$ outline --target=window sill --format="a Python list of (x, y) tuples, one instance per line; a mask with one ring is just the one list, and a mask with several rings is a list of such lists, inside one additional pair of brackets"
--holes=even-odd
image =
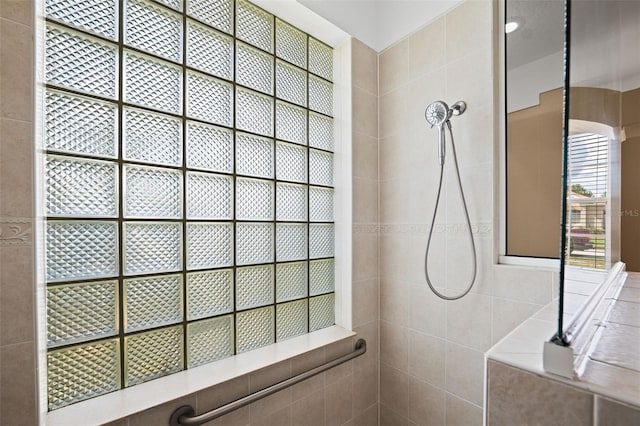
[(44, 424), (48, 426), (63, 426), (103, 424), (127, 417), (153, 407), (208, 388), (224, 382), (300, 355), (304, 353), (353, 336), (357, 334), (338, 326), (334, 326), (215, 362), (138, 385), (81, 402), (47, 413)]
[(509, 256), (501, 255), (498, 260), (499, 264), (504, 265), (524, 266), (531, 267), (546, 268), (555, 270), (559, 270), (560, 264), (559, 259), (541, 258), (531, 257)]

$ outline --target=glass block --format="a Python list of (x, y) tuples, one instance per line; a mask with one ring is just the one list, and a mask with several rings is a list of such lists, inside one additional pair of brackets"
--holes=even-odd
[(59, 85), (87, 93), (113, 98), (117, 97), (118, 65), (118, 51), (116, 46), (92, 37), (49, 24), (46, 29), (45, 66), (47, 83)]
[(134, 279), (125, 279), (123, 284), (124, 292), (124, 326), (126, 333), (175, 323), (182, 321), (183, 311), (182, 276), (179, 274), (166, 276)]
[(48, 155), (45, 162), (46, 213), (51, 216), (76, 216), (113, 217), (117, 215), (117, 190), (118, 184), (117, 163), (79, 159), (68, 157)]
[(267, 94), (273, 94), (273, 57), (270, 55), (243, 43), (238, 42), (236, 52), (236, 82), (243, 85)]
[(307, 258), (307, 224), (279, 224), (276, 225), (276, 257), (277, 261), (301, 260)]
[(179, 14), (172, 12), (149, 1), (143, 0), (126, 0), (125, 6), (124, 39), (125, 44), (177, 62), (182, 62), (182, 18)]
[(322, 260), (316, 260), (310, 261), (310, 266), (309, 270), (310, 276), (310, 295), (314, 296), (315, 295), (333, 292), (335, 288), (335, 263), (334, 259), (324, 259)]
[(124, 107), (123, 151), (125, 159), (149, 163), (182, 166), (182, 123), (180, 119), (165, 115)]
[(315, 222), (330, 222), (334, 220), (334, 190), (330, 188), (309, 187), (309, 199), (310, 221)]
[(266, 265), (262, 266), (258, 266), (238, 268), (236, 278), (236, 310), (242, 310), (272, 304), (274, 300), (274, 276), (273, 265)]
[(237, 244), (236, 263), (240, 265), (264, 263), (273, 262), (273, 224), (269, 223), (238, 223), (236, 226), (236, 238)]
[(307, 138), (307, 110), (280, 101), (276, 101), (276, 138), (283, 140), (302, 144), (306, 144)]
[(183, 370), (183, 330), (182, 325), (124, 337), (125, 359), (125, 387), (138, 384)]
[(182, 11), (183, 9), (183, 0), (155, 0), (155, 1), (163, 4), (169, 7), (178, 11)]
[(231, 223), (187, 223), (187, 267), (190, 269), (198, 269), (231, 266), (233, 259), (233, 228)]
[(309, 235), (310, 258), (317, 258), (330, 257), (334, 256), (334, 224), (310, 224)]
[(335, 324), (335, 297), (334, 293), (330, 294), (309, 298), (309, 330), (310, 332), (329, 327)]
[(182, 114), (182, 71), (180, 67), (145, 55), (125, 50), (124, 54), (125, 60), (124, 72), (125, 78), (124, 98), (127, 102), (174, 113)]
[(277, 18), (276, 19), (276, 55), (281, 58), (298, 66), (298, 67), (307, 69), (307, 35), (303, 32), (283, 21)]
[(308, 292), (308, 287), (307, 262), (297, 262), (293, 263), (276, 264), (276, 301), (281, 302), (306, 297)]
[(46, 227), (46, 274), (48, 282), (108, 277), (118, 275), (118, 241), (117, 224), (113, 222), (83, 221), (57, 221), (49, 220)]
[(234, 304), (233, 287), (234, 283), (233, 278), (233, 270), (229, 269), (221, 270), (201, 272), (193, 272), (187, 274), (187, 319), (192, 320), (232, 312)]
[(197, 19), (224, 32), (231, 34), (233, 33), (233, 0), (188, 0), (187, 13)]
[(229, 176), (191, 172), (187, 172), (187, 218), (192, 219), (232, 219), (233, 209), (233, 201), (232, 197), (233, 187), (233, 178)]
[(191, 323), (187, 325), (187, 368), (191, 368), (225, 358), (232, 356), (234, 353), (234, 324), (232, 315)]
[(48, 149), (107, 157), (117, 157), (117, 149), (118, 115), (117, 105), (52, 90), (46, 90), (45, 119), (45, 144)]
[(199, 73), (191, 72), (187, 72), (187, 114), (189, 117), (227, 126), (232, 126), (233, 98), (233, 88), (231, 84)]
[(276, 219), (279, 221), (307, 221), (307, 186), (305, 185), (279, 183), (277, 184), (276, 195), (277, 200), (276, 207)]
[(100, 281), (88, 283), (53, 286), (48, 287), (46, 294), (47, 316), (47, 346), (52, 347), (80, 342), (115, 335), (118, 331), (118, 311), (117, 307), (118, 293), (118, 281)]
[(124, 167), (124, 192), (125, 200), (124, 213), (126, 217), (143, 218), (180, 218), (182, 214), (182, 173), (177, 170), (140, 166), (128, 166)]
[(45, 7), (45, 12), (47, 16), (75, 27), (81, 29), (112, 39), (117, 39), (118, 4), (117, 0), (85, 0), (80, 2), (76, 0), (46, 0)]
[(277, 59), (276, 66), (276, 95), (277, 97), (299, 105), (305, 107), (307, 106), (307, 75), (306, 71), (297, 68)]
[(309, 71), (324, 78), (325, 80), (333, 81), (333, 49), (330, 47), (315, 39), (310, 37), (309, 40)]
[(125, 239), (124, 270), (125, 275), (134, 275), (148, 273), (155, 273), (176, 271), (182, 269), (182, 223), (145, 222), (124, 222)]
[(279, 180), (283, 180), (297, 182), (307, 182), (307, 150), (305, 147), (284, 143), (278, 142), (276, 148), (276, 178)]
[(81, 401), (111, 392), (120, 389), (120, 360), (118, 338), (76, 346), (69, 347), (52, 351), (47, 354), (48, 396), (48, 410), (54, 410)]
[(307, 299), (303, 300), (287, 303), (277, 305), (276, 310), (276, 319), (277, 341), (281, 341), (307, 333), (308, 329), (308, 304)]
[(333, 116), (333, 84), (311, 75), (309, 77), (309, 107), (310, 109), (324, 114), (329, 116)]
[(271, 306), (238, 313), (236, 316), (236, 337), (237, 353), (241, 353), (274, 343), (274, 308)]
[(219, 33), (193, 21), (188, 20), (187, 53), (187, 64), (190, 66), (218, 77), (224, 78), (229, 80), (233, 78), (233, 53), (234, 45), (233, 38)]
[(311, 184), (316, 184), (320, 185), (333, 186), (333, 154), (312, 149), (309, 152), (309, 180)]
[(271, 97), (259, 94), (259, 93), (237, 87), (236, 90), (236, 100), (237, 104), (236, 115), (236, 128), (267, 136), (273, 136), (274, 129), (273, 116), (273, 100)]
[(333, 118), (324, 116), (310, 111), (309, 116), (309, 146), (322, 149), (329, 151), (334, 151), (334, 125)]
[(236, 178), (236, 219), (241, 220), (272, 220), (274, 213), (274, 182), (254, 179)]
[(262, 137), (236, 132), (236, 173), (242, 175), (246, 175), (258, 177), (272, 178), (274, 174), (274, 144), (272, 140)]
[(272, 15), (247, 1), (243, 0), (238, 0), (237, 4), (236, 23), (237, 27), (236, 32), (236, 37), (253, 45), (267, 52), (273, 53), (274, 19)]
[(231, 130), (205, 124), (187, 121), (187, 166), (193, 168), (224, 172), (233, 172), (233, 131)]

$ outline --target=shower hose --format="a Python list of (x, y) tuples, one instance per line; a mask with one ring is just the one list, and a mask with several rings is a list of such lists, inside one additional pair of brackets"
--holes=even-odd
[(471, 243), (473, 262), (473, 269), (471, 281), (466, 289), (460, 294), (453, 296), (448, 296), (437, 291), (430, 279), (427, 262), (428, 262), (430, 248), (441, 194), (444, 172), (445, 163), (443, 160), (440, 165), (440, 174), (437, 195), (428, 237), (425, 254), (424, 267), (425, 277), (428, 285), (435, 295), (444, 300), (457, 300), (468, 294), (475, 282), (477, 274), (477, 261), (476, 248), (468, 211), (461, 181), (452, 129), (448, 119), (446, 123), (451, 140), (452, 151), (456, 174), (464, 211), (467, 226)]

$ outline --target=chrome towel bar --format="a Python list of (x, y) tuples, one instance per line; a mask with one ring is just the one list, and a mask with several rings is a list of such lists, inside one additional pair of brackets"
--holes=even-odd
[(196, 426), (201, 425), (268, 396), (346, 362), (366, 353), (366, 340), (360, 339), (356, 342), (354, 351), (331, 361), (265, 388), (220, 407), (196, 416), (194, 408), (188, 405), (182, 406), (176, 409), (172, 414), (170, 418), (170, 426)]

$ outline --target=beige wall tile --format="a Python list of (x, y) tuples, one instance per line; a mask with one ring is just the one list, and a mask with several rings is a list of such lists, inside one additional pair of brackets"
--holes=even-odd
[(28, 342), (33, 342), (35, 335), (33, 256), (34, 247), (30, 245), (9, 245), (0, 247), (0, 290), (1, 294), (0, 305), (0, 329), (1, 345)]
[(28, 26), (33, 26), (33, 0), (2, 0), (0, 3), (0, 17)]
[(379, 408), (377, 403), (368, 408), (363, 412), (361, 414), (355, 415), (353, 419), (344, 426), (378, 426), (378, 412)]
[(341, 425), (351, 419), (353, 415), (353, 374), (348, 374), (331, 384), (325, 387), (325, 417), (327, 425)]
[[(488, 368), (489, 393), (488, 398), (488, 423), (495, 426), (519, 424), (574, 425), (593, 425), (593, 395), (542, 377), (492, 361), (489, 361)], [(556, 403), (562, 400), (562, 404)]]
[(32, 28), (0, 17), (0, 85), (2, 89), (2, 97), (0, 101), (0, 117), (32, 122), (33, 118), (33, 53)]
[(445, 65), (435, 68), (427, 73), (417, 77), (409, 82), (409, 92), (411, 95), (407, 101), (408, 107), (406, 111), (408, 123), (408, 126), (412, 128), (417, 127), (424, 131), (428, 138), (424, 136), (418, 140), (423, 143), (437, 140), (437, 129), (431, 129), (425, 118), (425, 111), (428, 105), (433, 102), (439, 100), (447, 102), (452, 102), (447, 100), (446, 84), (447, 78)]
[(383, 95), (399, 87), (408, 81), (409, 57), (409, 44), (408, 39), (403, 39), (392, 46), (384, 50), (379, 56), (379, 94)]
[(443, 65), (445, 61), (445, 17), (438, 19), (422, 29), (416, 32), (409, 37), (409, 73), (411, 79), (429, 72)]
[(447, 341), (446, 348), (446, 390), (451, 393), (471, 402), (479, 406), (483, 404), (484, 384), (484, 353), (455, 344)]
[(0, 122), (0, 169), (2, 173), (2, 179), (0, 179), (0, 217), (16, 217), (31, 218), (34, 214), (33, 161), (34, 148), (32, 124), (28, 122), (2, 118)]
[(494, 296), (524, 302), (544, 305), (550, 302), (554, 296), (552, 290), (552, 277), (556, 272), (541, 270), (537, 270), (530, 268), (522, 268), (510, 266), (493, 266), (493, 282)]
[(355, 234), (353, 237), (353, 281), (359, 281), (378, 277), (378, 238), (376, 234)]
[(358, 334), (357, 338), (362, 338), (366, 340), (367, 344), (367, 349), (366, 353), (359, 357), (354, 362), (355, 366), (359, 363), (369, 363), (377, 365), (378, 361), (378, 344), (379, 326), (378, 321), (374, 321), (365, 325), (354, 327), (354, 331)]
[(408, 85), (405, 84), (379, 97), (379, 138), (385, 138), (407, 127), (410, 119), (407, 114), (408, 100), (409, 96)]
[[(249, 383), (248, 376), (245, 375), (228, 381), (208, 389), (201, 391), (196, 394), (196, 412), (200, 414), (222, 406), (228, 403), (243, 397), (249, 394)], [(232, 416), (234, 423), (244, 424), (249, 423), (249, 412), (248, 407), (238, 410), (232, 415), (224, 416), (226, 421), (230, 422)]]
[(290, 405), (277, 411), (267, 415), (259, 417), (251, 422), (251, 426), (287, 426), (292, 425), (292, 410)]
[(356, 133), (360, 133), (372, 137), (377, 138), (378, 134), (378, 96), (363, 89), (354, 86), (353, 91), (352, 99), (353, 131)]
[(387, 181), (395, 179), (407, 178), (407, 171), (410, 166), (412, 160), (410, 146), (406, 128), (401, 130), (385, 138), (380, 139), (379, 145), (380, 157), (381, 158), (379, 176), (381, 181)]
[(178, 399), (144, 411), (128, 418), (130, 426), (143, 426), (167, 424), (172, 413), (178, 408), (185, 405), (196, 406), (196, 396), (193, 394)]
[[(469, 111), (476, 108), (491, 108), (493, 93), (492, 54), (492, 50), (488, 48), (483, 48), (469, 55), (452, 62), (447, 63), (446, 68), (447, 77), (446, 82), (447, 100), (450, 105), (459, 100), (464, 100), (467, 104)], [(451, 124), (454, 126), (457, 121), (464, 121), (461, 115), (458, 120)]]
[(627, 425), (640, 424), (640, 409), (621, 404), (598, 396), (596, 396), (595, 399), (596, 408), (595, 415), (595, 426), (623, 426)]
[(354, 360), (354, 369), (353, 378), (354, 382), (353, 403), (354, 414), (362, 412), (372, 405), (376, 404), (378, 400), (378, 366), (376, 358), (359, 360)]
[(368, 279), (370, 280), (356, 281), (352, 281), (352, 295), (353, 299), (352, 308), (352, 324), (355, 327), (369, 323), (378, 319), (378, 279)]
[(353, 166), (353, 177), (378, 180), (378, 139), (361, 133), (355, 133), (352, 140), (353, 146), (353, 156), (352, 160)]
[(445, 392), (440, 388), (435, 387), (414, 377), (409, 377), (409, 420), (418, 426), (444, 425), (445, 415)]
[(380, 403), (406, 419), (408, 415), (409, 400), (408, 398), (409, 390), (409, 377), (406, 373), (396, 369), (382, 362), (380, 364)]
[(404, 372), (408, 372), (408, 328), (384, 321), (380, 321), (380, 362), (400, 370)]
[(407, 417), (401, 415), (390, 408), (383, 404), (380, 404), (380, 419), (379, 426), (409, 426), (409, 421)]
[[(292, 370), (292, 375), (296, 375), (321, 365), (325, 362), (325, 351), (323, 347), (301, 355), (291, 360)], [(294, 401), (308, 396), (322, 389), (325, 383), (325, 374), (321, 373), (304, 381), (292, 386), (292, 393)]]
[(491, 347), (491, 297), (483, 295), (470, 293), (461, 299), (447, 302), (447, 339), (465, 346), (482, 351), (485, 351)]
[[(381, 224), (407, 223), (411, 215), (408, 206), (410, 202), (410, 180), (403, 178), (379, 182), (380, 194), (380, 207), (379, 218)], [(385, 260), (385, 256), (381, 256), (381, 261)]]
[[(277, 364), (260, 370), (249, 375), (249, 389), (251, 393), (267, 387), (291, 377), (291, 361), (285, 361)], [(292, 402), (292, 392), (291, 388), (287, 388), (270, 396), (255, 402), (250, 405), (250, 419), (252, 424), (257, 421), (264, 418), (285, 407), (289, 406)]]
[(494, 298), (492, 305), (492, 343), (495, 344), (525, 320), (541, 309), (543, 305), (524, 303), (496, 298)]
[(322, 389), (303, 398), (296, 401), (291, 407), (292, 417), (292, 425), (324, 426), (326, 424), (325, 419), (325, 391)]
[(446, 423), (447, 426), (483, 426), (483, 411), (482, 407), (470, 403), (451, 394), (447, 393), (446, 396), (446, 410), (447, 414)]
[(408, 326), (409, 310), (409, 293), (407, 283), (398, 279), (385, 279), (380, 279), (380, 318), (395, 325), (404, 327)]
[(409, 289), (409, 325), (410, 329), (438, 337), (445, 337), (446, 324), (445, 301), (439, 298), (427, 287), (426, 283), (411, 285)]
[(376, 223), (378, 219), (378, 181), (369, 179), (353, 178), (353, 221), (357, 223)]
[(371, 93), (377, 95), (378, 85), (378, 57), (375, 51), (363, 43), (356, 39), (353, 39), (352, 48), (352, 76), (354, 85)]
[[(332, 360), (340, 357), (353, 351), (355, 346), (355, 339), (343, 339), (345, 340), (333, 343), (325, 347), (325, 352), (326, 360)], [(353, 370), (353, 361), (349, 361), (329, 370), (325, 374), (325, 381), (326, 385), (332, 384), (346, 376), (352, 374)]]
[(492, 37), (492, 2), (488, 0), (480, 0), (478, 1), (467, 1), (446, 15), (446, 54), (447, 62), (450, 62), (466, 55), (476, 49), (487, 46), (491, 43)]
[(409, 375), (416, 378), (443, 389), (445, 385), (445, 348), (446, 344), (445, 340), (413, 331), (409, 331)]
[(4, 425), (29, 426), (36, 425), (38, 409), (36, 398), (36, 390), (35, 345), (33, 341), (0, 347), (0, 376), (2, 381), (0, 388), (0, 405), (2, 409), (0, 413), (0, 424)]

